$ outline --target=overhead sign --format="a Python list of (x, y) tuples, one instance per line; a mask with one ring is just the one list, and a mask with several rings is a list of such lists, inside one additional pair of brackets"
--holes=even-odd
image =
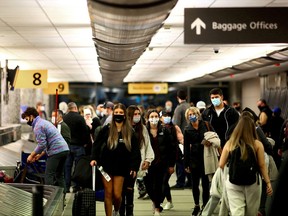
[(288, 22), (287, 20), (288, 8), (277, 8), (271, 7), (269, 8), (185, 8), (184, 15), (184, 43), (187, 44), (212, 43), (216, 44), (221, 43), (221, 44), (230, 43), (288, 43)]
[(15, 84), (15, 88), (46, 88), (48, 87), (47, 80), (47, 70), (20, 70), (18, 74), (17, 79)]
[(168, 92), (168, 84), (166, 83), (129, 83), (128, 86), (128, 93), (131, 94), (167, 94)]
[(44, 89), (43, 88), (43, 93), (46, 94), (56, 94), (56, 89), (58, 90), (58, 94), (61, 95), (69, 94), (69, 83), (67, 82), (54, 82), (52, 83), (48, 83), (48, 87)]

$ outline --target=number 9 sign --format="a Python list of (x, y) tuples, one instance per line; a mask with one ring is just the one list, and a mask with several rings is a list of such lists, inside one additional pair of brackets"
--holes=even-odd
[(65, 85), (63, 83), (59, 83), (58, 85), (58, 89), (59, 93), (63, 92), (65, 88)]
[(63, 94), (61, 95), (69, 94), (69, 83), (67, 82), (54, 82), (52, 83), (48, 83), (48, 88), (43, 89), (43, 93), (46, 94), (56, 94), (56, 89), (58, 90), (58, 94)]

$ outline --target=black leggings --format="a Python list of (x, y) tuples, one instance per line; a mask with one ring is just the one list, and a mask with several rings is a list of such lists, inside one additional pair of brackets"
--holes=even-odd
[(145, 178), (145, 183), (147, 191), (156, 208), (160, 208), (160, 205), (163, 200), (164, 194), (164, 190), (163, 192), (164, 187), (163, 186), (165, 172), (166, 174), (168, 171), (168, 167), (161, 165), (153, 165), (151, 166), (150, 166), (147, 174)]
[(202, 171), (198, 169), (193, 169), (193, 167), (191, 171), (192, 185), (192, 191), (195, 204), (195, 205), (199, 205), (200, 192), (199, 188), (200, 180), (201, 178), (202, 184), (202, 194), (203, 206), (205, 206), (209, 199), (209, 180), (207, 175)]

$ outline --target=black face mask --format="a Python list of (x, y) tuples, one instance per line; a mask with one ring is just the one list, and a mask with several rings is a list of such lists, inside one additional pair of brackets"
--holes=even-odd
[(119, 123), (123, 122), (125, 118), (124, 115), (114, 115), (114, 120)]
[(30, 126), (32, 126), (33, 120), (28, 119), (30, 120), (26, 122), (28, 123), (27, 124)]

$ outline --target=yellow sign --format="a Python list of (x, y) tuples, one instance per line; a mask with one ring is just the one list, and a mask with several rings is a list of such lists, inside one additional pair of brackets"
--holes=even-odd
[(69, 83), (67, 82), (55, 82), (53, 83), (48, 83), (48, 88), (43, 89), (43, 93), (46, 94), (56, 94), (56, 89), (58, 89), (58, 93), (60, 96), (60, 94), (64, 95), (65, 94), (69, 94)]
[(168, 84), (166, 83), (128, 83), (128, 93), (131, 94), (167, 94), (168, 92)]
[(48, 87), (47, 80), (47, 70), (20, 70), (18, 74), (17, 79), (15, 84), (15, 88), (46, 88)]

